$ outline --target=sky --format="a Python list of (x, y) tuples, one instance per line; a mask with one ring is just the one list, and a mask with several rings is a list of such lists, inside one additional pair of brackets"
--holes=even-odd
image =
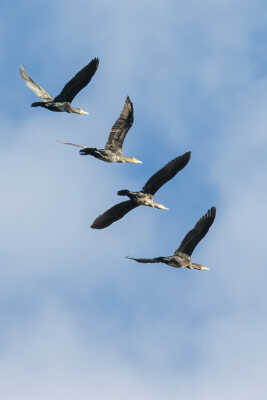
[[(267, 9), (264, 1), (232, 0), (130, 1), (84, 0), (30, 1), (2, 2), (0, 8), (1, 129), (0, 168), (1, 194), (0, 267), (0, 388), (1, 398), (7, 400), (66, 399), (163, 399), (210, 400), (263, 398), (266, 391), (266, 263), (264, 255), (266, 250), (267, 88)], [(148, 178), (166, 163), (187, 151), (192, 152), (189, 164), (156, 194), (155, 200), (170, 208), (168, 212), (140, 206), (105, 230), (92, 230), (90, 226), (96, 216), (122, 199), (115, 194), (121, 189), (140, 190)], [(18, 70), (22, 63), (31, 77), (53, 95), (57, 94), (69, 79), (94, 57), (100, 57), (99, 67), (91, 82), (73, 101), (73, 105), (89, 111), (87, 116), (51, 112), (29, 106), (37, 99), (21, 79)], [(119, 114), (128, 94), (134, 105), (134, 123), (124, 142), (124, 154), (143, 160), (141, 165), (107, 164), (91, 157), (80, 157), (77, 149), (57, 144), (57, 139), (103, 148), (111, 128)], [(211, 229), (193, 253), (192, 261), (209, 267), (210, 271), (177, 270), (161, 264), (137, 264), (124, 257), (150, 257), (171, 255), (185, 235), (211, 206), (217, 206), (217, 216)]]

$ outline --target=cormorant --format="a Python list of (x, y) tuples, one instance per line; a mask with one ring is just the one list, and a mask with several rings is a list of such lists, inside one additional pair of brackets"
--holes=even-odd
[(141, 205), (153, 207), (161, 209), (168, 209), (164, 206), (154, 202), (153, 196), (160, 188), (163, 185), (175, 176), (179, 171), (185, 167), (189, 160), (192, 153), (188, 152), (172, 160), (152, 176), (145, 184), (141, 191), (137, 192), (132, 192), (128, 190), (121, 190), (117, 192), (118, 195), (127, 196), (131, 199), (117, 204), (96, 218), (91, 227), (95, 229), (101, 229), (105, 228), (114, 222), (120, 219), (131, 210)]
[(177, 268), (184, 268), (202, 270), (209, 270), (206, 266), (200, 264), (192, 263), (191, 258), (193, 251), (202, 238), (206, 235), (215, 218), (217, 208), (213, 207), (208, 210), (206, 214), (200, 218), (193, 229), (189, 231), (183, 240), (178, 248), (172, 256), (165, 257), (147, 258), (136, 258), (128, 257), (126, 258), (131, 259), (141, 263), (164, 263), (170, 266)]
[(20, 68), (20, 73), (22, 78), (26, 84), (42, 101), (40, 102), (35, 102), (30, 105), (33, 107), (39, 106), (47, 109), (51, 111), (64, 112), (82, 114), (89, 114), (80, 108), (72, 107), (71, 103), (74, 97), (88, 84), (98, 68), (99, 62), (99, 58), (94, 58), (90, 63), (81, 70), (66, 84), (62, 90), (59, 95), (54, 98), (40, 86), (33, 81), (28, 75), (23, 65)]
[(125, 157), (122, 153), (122, 146), (125, 138), (128, 131), (131, 127), (133, 123), (133, 116), (134, 112), (132, 103), (129, 97), (127, 96), (124, 106), (119, 117), (114, 124), (112, 128), (107, 142), (104, 149), (99, 149), (90, 147), (83, 145), (76, 144), (68, 142), (58, 141), (58, 142), (63, 144), (75, 146), (81, 148), (80, 153), (82, 155), (91, 155), (103, 161), (109, 162), (128, 163), (143, 163), (137, 159), (133, 157)]

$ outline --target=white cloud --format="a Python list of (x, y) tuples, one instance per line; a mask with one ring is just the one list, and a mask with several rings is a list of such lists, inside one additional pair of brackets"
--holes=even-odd
[[(5, 399), (80, 398), (184, 398), (209, 399), (262, 397), (266, 390), (264, 371), (267, 367), (264, 355), (266, 328), (264, 317), (265, 302), (266, 192), (265, 188), (266, 106), (265, 55), (259, 43), (264, 42), (266, 21), (261, 2), (226, 1), (206, 2), (146, 2), (131, 4), (118, 2), (110, 8), (109, 2), (55, 2), (47, 11), (51, 18), (32, 24), (27, 32), (25, 43), (21, 40), (10, 64), (5, 65), (7, 79), (3, 86), (2, 143), (0, 155), (1, 205), (1, 314), (4, 322), (1, 369), (4, 373), (2, 392)], [(156, 195), (159, 201), (171, 208), (169, 213), (140, 207), (109, 228), (99, 232), (88, 227), (97, 215), (121, 199), (115, 195), (118, 189), (140, 189), (149, 176), (169, 159), (192, 148), (192, 158), (186, 169)], [(89, 86), (74, 101), (90, 112), (87, 118), (30, 109), (33, 96), (19, 79), (14, 81), (14, 59), (18, 66), (23, 62), (34, 79), (54, 95), (75, 72), (94, 56), (100, 56), (100, 67)], [(128, 93), (134, 99), (135, 123), (126, 140), (125, 153), (136, 156), (145, 162), (142, 166), (108, 165), (89, 157), (80, 157), (76, 150), (55, 143), (56, 138), (102, 147)], [(217, 216), (213, 227), (194, 253), (193, 259), (210, 267), (211, 272), (179, 271), (160, 265), (142, 265), (126, 260), (124, 256), (153, 256), (171, 254), (198, 219), (211, 205), (217, 205)], [(13, 31), (9, 33), (6, 48), (12, 48)], [(41, 10), (34, 2), (30, 11), (35, 15)]]
[[(215, 397), (221, 399), (226, 397), (233, 398), (238, 394), (247, 400), (253, 394), (262, 395), (267, 386), (263, 383), (266, 360), (257, 343), (264, 341), (266, 334), (266, 325), (254, 318), (250, 320), (251, 326), (247, 327), (247, 315), (217, 318), (215, 322), (208, 323), (196, 333), (192, 324), (190, 338), (188, 335), (189, 323), (182, 322), (180, 327), (174, 331), (169, 329), (171, 321), (164, 319), (153, 325), (154, 329), (148, 330), (146, 321), (138, 321), (134, 330), (122, 331), (115, 337), (110, 319), (96, 319), (91, 315), (87, 314), (88, 332), (86, 336), (81, 326), (84, 322), (64, 310), (56, 299), (51, 299), (50, 304), (46, 304), (38, 316), (14, 328), (6, 344), (6, 352), (1, 360), (2, 377), (1, 392), (5, 399), (17, 397), (31, 399), (35, 397), (55, 399), (64, 395), (67, 399), (91, 396), (101, 399), (107, 397), (114, 398), (126, 396), (131, 399), (136, 398), (161, 398), (167, 395), (171, 399), (181, 395), (192, 398), (211, 399)], [(191, 358), (191, 367), (187, 361)]]

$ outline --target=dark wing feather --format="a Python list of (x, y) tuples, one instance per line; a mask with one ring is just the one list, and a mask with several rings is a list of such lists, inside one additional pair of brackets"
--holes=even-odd
[(62, 101), (66, 101), (71, 102), (73, 99), (80, 91), (82, 89), (88, 84), (95, 73), (97, 69), (99, 64), (99, 60), (98, 58), (94, 58), (91, 62), (76, 74), (64, 87), (60, 93), (54, 100), (55, 101), (61, 102)]
[(158, 263), (163, 262), (163, 257), (151, 258), (153, 259), (145, 258), (138, 258), (126, 257), (126, 258), (137, 261), (137, 262), (142, 263)]
[(153, 196), (159, 189), (159, 188), (175, 176), (179, 171), (185, 167), (188, 162), (190, 158), (191, 152), (188, 152), (174, 159), (167, 164), (161, 169), (152, 176), (146, 183), (142, 190), (143, 192), (152, 194)]
[(110, 225), (114, 222), (120, 219), (126, 214), (133, 209), (139, 205), (132, 200), (128, 200), (117, 204), (96, 218), (92, 225), (91, 224), (91, 228), (97, 229), (101, 229), (105, 228)]
[(129, 97), (127, 96), (124, 106), (119, 117), (116, 121), (112, 127), (108, 140), (106, 144), (105, 149), (113, 151), (117, 151), (122, 149), (123, 142), (129, 129), (130, 129), (133, 123), (134, 118), (134, 114), (133, 105)]
[(175, 252), (174, 254), (175, 256), (178, 252), (182, 252), (190, 256), (192, 255), (193, 251), (202, 238), (206, 235), (215, 218), (216, 214), (216, 209), (217, 208), (213, 207), (212, 208), (208, 210), (206, 214), (200, 218), (193, 229), (189, 231), (183, 240), (179, 247)]

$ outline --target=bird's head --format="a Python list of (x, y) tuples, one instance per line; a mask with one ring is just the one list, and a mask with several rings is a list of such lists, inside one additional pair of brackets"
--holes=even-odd
[(164, 210), (168, 210), (170, 209), (161, 204), (153, 203), (152, 207)]
[(83, 115), (87, 115), (88, 113), (88, 112), (80, 108), (77, 110), (79, 110), (78, 113)]
[(200, 264), (192, 263), (191, 266), (193, 269), (202, 270), (209, 270), (209, 268), (205, 266)]
[(130, 163), (140, 164), (143, 162), (139, 160), (134, 157), (123, 157), (123, 162)]
[(72, 107), (71, 108), (71, 112), (74, 113), (80, 114), (83, 115), (87, 115), (88, 113), (88, 112), (80, 108)]
[(140, 164), (143, 163), (143, 162), (133, 157), (132, 160), (132, 162), (136, 164)]
[(200, 268), (200, 270), (209, 270), (211, 269), (205, 266), (201, 265)]
[(139, 160), (134, 157), (127, 157), (123, 155), (122, 155), (119, 162), (126, 163), (132, 163), (139, 164), (143, 162)]
[(79, 112), (79, 114), (87, 115), (88, 113), (88, 112), (82, 109), (80, 109)]

